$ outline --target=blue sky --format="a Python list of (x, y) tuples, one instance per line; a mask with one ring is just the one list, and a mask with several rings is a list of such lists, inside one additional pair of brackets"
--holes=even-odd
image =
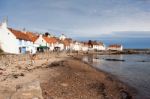
[(114, 38), (112, 39), (119, 38), (150, 38), (150, 0), (0, 0), (0, 20), (7, 16), (8, 17), (8, 21), (9, 27), (20, 29), (26, 28), (26, 30), (28, 30), (40, 32), (49, 32), (56, 35), (61, 35), (59, 34), (63, 33), (71, 37), (78, 38), (100, 38)]

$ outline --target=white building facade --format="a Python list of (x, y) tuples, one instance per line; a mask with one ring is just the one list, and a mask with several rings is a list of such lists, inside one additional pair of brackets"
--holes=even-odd
[(12, 29), (7, 27), (7, 23), (6, 21), (2, 23), (0, 27), (0, 36), (1, 48), (4, 52), (9, 53), (15, 54), (26, 53), (26, 51), (29, 51), (32, 47), (33, 49), (34, 45), (32, 41), (30, 40), (26, 34), (20, 31)]
[(41, 35), (39, 37), (35, 42), (35, 44), (38, 44), (39, 46), (48, 47), (50, 51), (53, 51), (55, 47), (59, 47), (61, 51), (62, 50), (64, 49), (64, 44), (55, 38), (53, 37), (45, 37)]
[(58, 38), (61, 40), (65, 40), (66, 38), (67, 37), (63, 34)]
[(72, 50), (77, 51), (78, 51), (82, 50), (82, 46), (81, 43), (80, 43), (76, 41), (77, 42), (74, 42), (71, 46)]
[(118, 44), (114, 44), (109, 46), (108, 46), (107, 50), (118, 51), (123, 51), (123, 46)]
[(11, 32), (7, 27), (7, 23), (5, 22), (1, 24), (0, 29), (0, 36), (1, 48), (4, 52), (8, 53), (19, 54), (19, 39), (18, 41), (13, 33), (11, 33)]
[(100, 44), (97, 44), (93, 45), (93, 47), (94, 50), (102, 51), (106, 49), (104, 45)]

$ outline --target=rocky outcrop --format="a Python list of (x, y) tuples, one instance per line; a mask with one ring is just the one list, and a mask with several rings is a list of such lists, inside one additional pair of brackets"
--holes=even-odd
[(10, 88), (4, 88), (0, 90), (0, 99), (43, 99), (42, 95), (42, 91), (40, 85), (41, 84), (37, 81), (34, 81), (32, 82), (19, 85), (16, 86), (16, 90), (14, 91), (8, 89)]
[(11, 90), (10, 88), (6, 87), (0, 86), (0, 99), (11, 99), (11, 97), (15, 92), (15, 90)]

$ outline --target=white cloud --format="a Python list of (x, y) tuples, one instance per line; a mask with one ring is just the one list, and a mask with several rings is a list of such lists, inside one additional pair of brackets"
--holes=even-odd
[[(18, 2), (18, 0), (9, 1), (9, 3), (7, 0), (3, 0), (3, 2), (8, 2), (3, 4), (1, 7), (3, 7), (3, 10), (0, 10), (1, 12), (0, 18), (6, 15), (9, 19), (11, 23), (8, 23), (15, 27), (27, 28), (27, 29), (35, 31), (43, 31), (47, 32), (47, 31), (59, 33), (57, 32), (64, 32), (68, 35), (72, 36), (93, 37), (103, 36), (114, 35), (122, 35), (125, 33), (121, 31), (134, 31), (132, 32), (134, 35), (135, 31), (150, 31), (150, 13), (149, 0), (91, 0), (84, 1), (78, 0), (45, 0), (43, 3), (43, 0), (34, 1), (26, 0), (22, 1), (24, 2)], [(144, 35), (146, 36), (150, 34), (149, 32), (144, 33), (140, 32), (141, 33), (135, 34), (140, 36)], [(123, 36), (133, 36), (128, 34)], [(117, 30), (118, 34), (114, 34)], [(17, 1), (17, 6), (16, 4)]]

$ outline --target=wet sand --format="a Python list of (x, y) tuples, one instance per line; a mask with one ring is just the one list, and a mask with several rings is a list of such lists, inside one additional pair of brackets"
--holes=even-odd
[[(132, 94), (133, 92), (124, 84), (115, 79), (111, 76), (101, 71), (99, 71), (93, 68), (88, 64), (83, 62), (78, 58), (73, 55), (74, 57), (71, 56), (64, 53), (59, 55), (55, 54), (49, 54), (41, 55), (36, 59), (36, 63), (33, 65), (29, 65), (24, 58), (28, 60), (28, 57), (24, 57), (19, 60), (14, 61), (16, 60), (11, 61), (11, 64), (7, 64), (10, 62), (1, 62), (0, 86), (2, 86), (10, 88), (11, 90), (15, 89), (16, 85), (23, 83), (37, 80), (40, 81), (44, 99), (134, 99), (134, 95)], [(10, 59), (15, 56), (11, 56)], [(9, 65), (7, 66), (1, 66), (3, 65)], [(15, 64), (18, 63), (20, 64)]]

